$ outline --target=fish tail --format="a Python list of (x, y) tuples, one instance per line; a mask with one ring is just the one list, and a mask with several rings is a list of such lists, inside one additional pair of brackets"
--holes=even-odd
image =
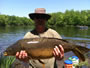
[(80, 60), (85, 61), (85, 57), (84, 54), (90, 51), (90, 49), (89, 49), (85, 47), (80, 46), (76, 46), (73, 50), (73, 52), (74, 52), (76, 56), (78, 56)]

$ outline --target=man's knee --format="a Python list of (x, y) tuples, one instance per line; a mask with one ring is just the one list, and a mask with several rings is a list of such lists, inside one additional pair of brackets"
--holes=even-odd
[(12, 63), (11, 68), (29, 68), (29, 65), (28, 64), (24, 65), (22, 62), (17, 59)]

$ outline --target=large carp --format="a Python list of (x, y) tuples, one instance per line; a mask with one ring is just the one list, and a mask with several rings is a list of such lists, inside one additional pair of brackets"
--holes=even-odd
[(33, 59), (44, 59), (48, 58), (53, 57), (53, 51), (54, 47), (59, 45), (60, 43), (64, 49), (64, 53), (71, 51), (83, 61), (85, 61), (85, 59), (84, 54), (89, 51), (90, 51), (90, 49), (88, 49), (88, 48), (73, 44), (67, 41), (62, 39), (50, 38), (31, 38), (29, 39), (22, 39), (18, 41), (12, 45), (7, 48), (4, 53), (5, 56), (15, 56), (16, 52), (20, 52), (21, 50), (25, 50), (28, 54), (29, 57)]

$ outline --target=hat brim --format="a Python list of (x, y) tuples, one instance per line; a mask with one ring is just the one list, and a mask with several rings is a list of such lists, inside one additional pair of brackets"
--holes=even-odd
[(51, 15), (47, 14), (36, 13), (33, 13), (29, 14), (29, 16), (33, 21), (34, 19), (34, 18), (38, 16), (46, 18), (46, 20), (50, 19), (51, 17)]

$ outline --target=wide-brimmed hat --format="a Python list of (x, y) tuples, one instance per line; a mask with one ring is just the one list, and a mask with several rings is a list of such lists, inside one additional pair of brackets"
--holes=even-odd
[(50, 19), (51, 16), (48, 14), (46, 14), (46, 10), (43, 8), (36, 8), (35, 11), (35, 13), (30, 13), (29, 16), (32, 20), (35, 18), (39, 17), (44, 18), (47, 20)]

